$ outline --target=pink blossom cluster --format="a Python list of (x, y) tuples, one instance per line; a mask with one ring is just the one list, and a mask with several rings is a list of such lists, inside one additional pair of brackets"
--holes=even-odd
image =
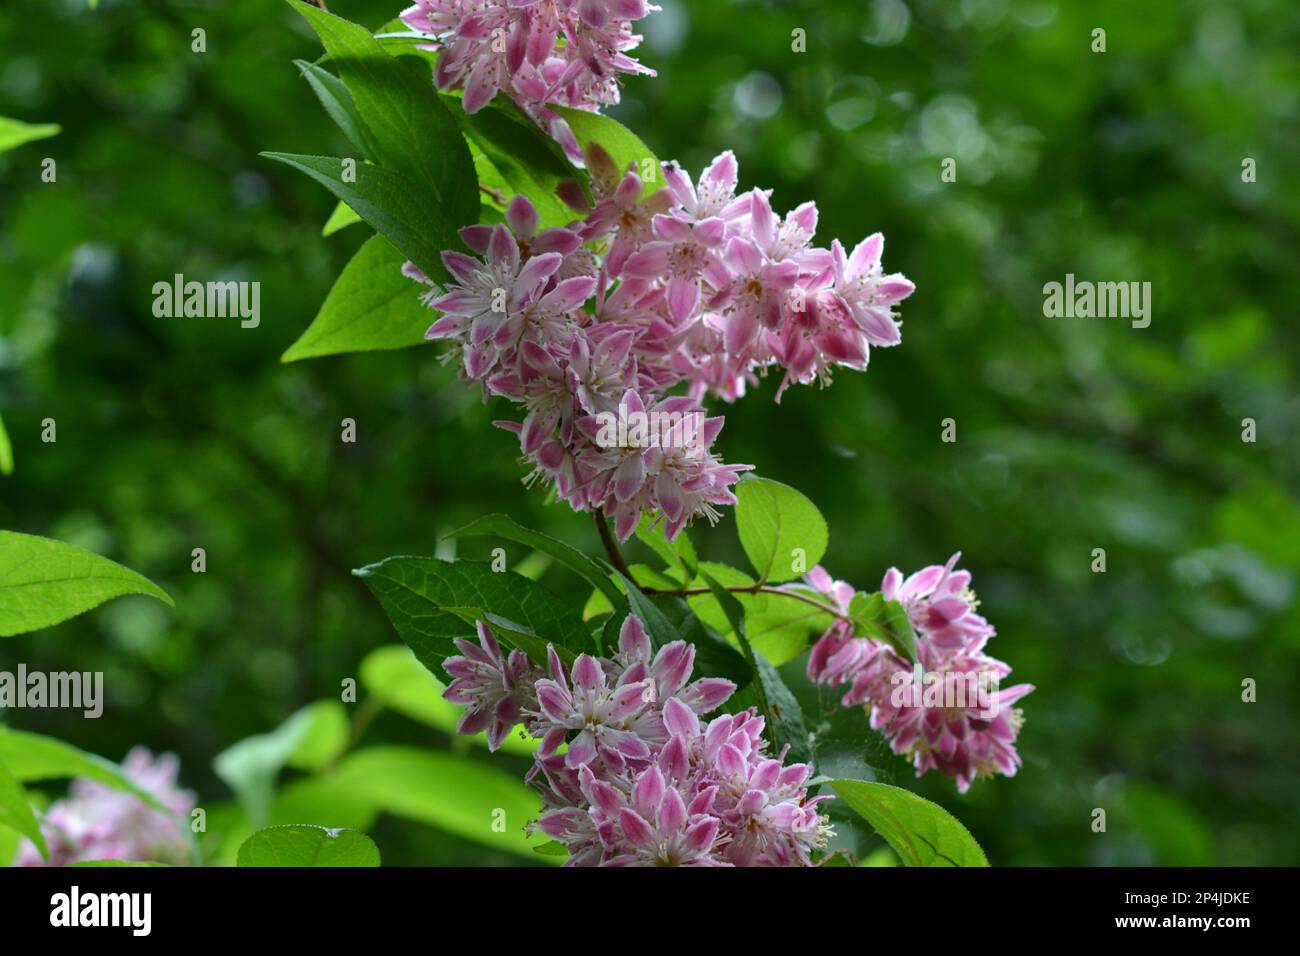
[[(773, 212), (768, 190), (737, 193), (738, 166), (731, 151), (716, 157), (697, 182), (674, 164), (663, 166), (667, 187), (649, 193), (636, 171), (623, 171), (597, 146), (586, 152), (594, 203), (580, 206), (584, 217), (563, 228), (541, 229), (537, 211), (522, 195), (509, 204), (504, 223), (467, 226), (459, 233), (476, 256), (449, 250), (441, 255), (453, 282), (426, 294), (425, 302), (443, 314), (427, 335), (459, 344), (464, 375), (523, 407), (523, 421), (497, 423), (519, 434), (523, 456), (574, 510), (610, 513), (620, 539), (630, 537), (643, 513), (661, 513), (670, 540), (697, 514), (715, 521), (717, 506), (735, 504), (731, 487), (750, 466), (725, 464), (709, 450), (723, 425), (723, 417), (706, 418), (700, 402), (709, 394), (731, 402), (773, 366), (784, 371), (776, 398), (792, 383), (827, 382), (835, 364), (865, 371), (871, 346), (893, 346), (902, 339), (894, 305), (914, 291), (912, 282), (881, 269), (882, 235), (867, 237), (850, 254), (834, 239), (829, 249), (812, 245), (819, 214), (814, 203), (804, 203), (783, 217)], [(701, 421), (696, 440), (642, 447), (613, 447), (599, 440), (602, 417), (631, 412)], [(411, 264), (406, 274), (433, 285)]]
[(621, 628), (618, 652), (605, 659), (582, 654), (567, 668), (552, 646), (544, 672), (517, 649), (505, 656), (488, 626), (478, 623), (479, 644), (457, 639), (461, 655), (443, 662), (455, 679), (444, 696), (467, 707), (459, 729), (467, 734), (486, 729), (493, 750), (517, 722), (542, 742), (527, 780), (543, 794), (543, 812), (534, 826), (568, 848), (568, 866), (794, 866), (810, 864), (812, 852), (825, 846), (829, 833), (827, 819), (816, 811), (824, 796), (809, 798), (805, 786), (812, 768), (805, 764), (784, 765), (786, 752), (770, 757), (761, 735), (765, 722), (752, 709), (701, 721), (730, 697), (736, 685), (721, 677), (692, 680), (695, 646), (679, 640), (654, 651), (640, 619), (629, 614)]
[(50, 855), (44, 860), (33, 843), (23, 840), (14, 863), (18, 866), (65, 866), (76, 862), (102, 860), (151, 861), (183, 866), (191, 860), (191, 845), (183, 826), (195, 804), (195, 795), (176, 786), (180, 762), (170, 753), (156, 758), (144, 747), (134, 747), (123, 761), (122, 770), (139, 788), (154, 795), (169, 813), (149, 807), (137, 796), (88, 779), (74, 779), (67, 798), (55, 801), (44, 814), (41, 829)]
[[(959, 792), (966, 792), (974, 780), (1000, 773), (1012, 777), (1022, 763), (1014, 745), (1022, 722), (1022, 711), (1011, 706), (1035, 688), (1027, 683), (1000, 690), (1000, 681), (1012, 672), (1009, 666), (982, 653), (995, 630), (977, 610), (978, 602), (970, 588), (971, 574), (955, 568), (960, 552), (942, 566), (930, 566), (906, 578), (895, 568), (890, 568), (883, 580), (882, 597), (902, 603), (916, 632), (916, 665), (908, 664), (885, 642), (855, 636), (850, 620), (840, 619), (815, 643), (807, 664), (808, 677), (816, 682), (848, 688), (841, 701), (845, 707), (863, 706), (869, 710), (871, 726), (889, 739), (893, 752), (910, 757), (919, 777), (932, 769), (955, 779)], [(834, 580), (819, 566), (804, 578), (808, 586), (827, 598), (841, 613), (846, 612), (854, 591), (850, 585)], [(978, 686), (977, 694), (965, 691)]]
[(419, 0), (400, 15), (404, 24), (432, 39), (425, 47), (439, 53), (434, 79), (441, 90), (462, 90), (464, 111), (472, 114), (481, 109), (500, 92), (513, 100), (577, 159), (582, 157), (576, 140), (564, 119), (551, 107), (556, 105), (592, 111), (620, 102), (619, 75), (655, 73), (627, 54), (642, 41), (631, 25), (658, 8), (642, 0)]

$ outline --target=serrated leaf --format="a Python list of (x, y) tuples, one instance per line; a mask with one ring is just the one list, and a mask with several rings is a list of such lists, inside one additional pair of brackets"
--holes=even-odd
[[(410, 646), (422, 664), (440, 675), (442, 660), (454, 651), (451, 638), (473, 638), (472, 611), (479, 609), (526, 629), (540, 640), (574, 651), (581, 651), (591, 642), (579, 615), (542, 586), (510, 571), (493, 572), (488, 563), (464, 561), (449, 562), (427, 557), (393, 557), (355, 571), (380, 602), (404, 642)], [(545, 664), (544, 655), (534, 663)]]
[(69, 544), (52, 539), (0, 530), (0, 637), (7, 637), (51, 626), (92, 609), (112, 598), (133, 594), (148, 595), (174, 607), (172, 599), (160, 588), (144, 577), (112, 561)]
[(435, 316), (420, 301), (421, 286), (400, 272), (407, 258), (382, 236), (372, 236), (361, 247), (339, 276), (313, 322), (280, 359), (285, 362), (340, 353), (403, 348), (425, 343), (424, 334)]
[(295, 60), (303, 75), (317, 96), (330, 118), (334, 120), (349, 141), (358, 151), (361, 157), (370, 158), (365, 138), (365, 122), (358, 111), (351, 93), (340, 79), (319, 65), (303, 60)]
[(354, 830), (336, 830), (310, 825), (287, 825), (264, 828), (255, 833), (239, 847), (237, 865), (241, 867), (376, 867), (380, 865), (380, 854), (375, 844), (364, 834)]
[(880, 783), (839, 779), (829, 781), (838, 798), (870, 824), (907, 866), (989, 866), (985, 854), (968, 830), (945, 809), (907, 790)]
[[(738, 502), (735, 508), (737, 528), (741, 543), (761, 582), (781, 582), (793, 580), (803, 573), (795, 567), (809, 568), (820, 562), (828, 544), (828, 529), (824, 519), (814, 504), (804, 495), (788, 485), (766, 479), (751, 478), (740, 482), (735, 488)], [(795, 549), (802, 549), (802, 561), (796, 563)]]
[(392, 57), (367, 29), (316, 7), (291, 0), (291, 4), (313, 26), (355, 103), (358, 114), (364, 118), (362, 130), (370, 158), (379, 165), (405, 175), (423, 194), (436, 198), (456, 228), (477, 222), (479, 202), (471, 158), (455, 120), (435, 92), (428, 63)]
[(507, 515), (494, 514), (482, 517), (446, 536), (452, 538), (476, 536), (495, 536), (526, 545), (549, 555), (578, 574), (616, 606), (623, 601), (623, 596), (611, 579), (608, 568), (575, 548), (560, 540), (520, 525)]
[(344, 160), (340, 158), (271, 152), (262, 152), (262, 156), (295, 168), (324, 185), (338, 198), (349, 206), (432, 279), (445, 282), (450, 278), (440, 259), (441, 251), (459, 248), (457, 227), (437, 203), (422, 194), (408, 178), (394, 171), (361, 162), (355, 164), (353, 181), (344, 181)]

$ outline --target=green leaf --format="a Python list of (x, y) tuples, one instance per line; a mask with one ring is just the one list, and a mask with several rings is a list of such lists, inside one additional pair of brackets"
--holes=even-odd
[(280, 359), (285, 362), (339, 353), (402, 348), (424, 343), (424, 335), (434, 316), (419, 300), (422, 287), (400, 272), (407, 258), (382, 236), (372, 236), (361, 247), (339, 276), (313, 322)]
[(436, 203), (424, 196), (408, 178), (396, 172), (373, 165), (359, 162), (355, 165), (355, 182), (343, 180), (343, 159), (331, 157), (265, 152), (260, 155), (295, 168), (321, 183), (386, 238), (428, 276), (436, 281), (447, 281), (450, 277), (441, 262), (440, 251), (458, 248), (457, 227)]
[(0, 826), (6, 826), (22, 834), (32, 841), (44, 859), (48, 859), (48, 850), (38, 822), (33, 812), (25, 790), (9, 770), (4, 761), (0, 759)]
[(585, 148), (592, 143), (598, 144), (611, 156), (621, 175), (633, 167), (639, 174), (646, 169), (654, 170), (654, 179), (643, 181), (643, 197), (655, 192), (664, 184), (659, 160), (638, 136), (618, 122), (605, 115), (576, 109), (555, 106), (551, 107), (566, 120), (581, 146)]
[(29, 142), (51, 137), (59, 134), (61, 130), (58, 124), (30, 124), (4, 117), (0, 117), (0, 153), (16, 148)]
[(746, 633), (744, 608), (738, 600), (706, 572), (700, 572), (729, 620), (751, 669), (760, 712), (764, 716), (767, 732), (777, 752), (788, 743), (790, 759), (794, 762), (809, 762), (812, 756), (808, 733), (799, 704), (775, 668), (752, 648)]
[(68, 864), (73, 867), (88, 867), (93, 868), (116, 867), (145, 867), (149, 868), (158, 867), (167, 867), (168, 864), (150, 861), (137, 861), (108, 859), (106, 860), (94, 860), (80, 861)]
[(365, 122), (358, 111), (351, 93), (338, 77), (316, 64), (303, 60), (294, 60), (328, 114), (336, 123), (353, 146), (358, 150), (361, 157), (370, 158), (365, 138)]
[(115, 764), (101, 757), (88, 753), (57, 739), (37, 734), (13, 730), (0, 726), (0, 757), (16, 781), (24, 783), (42, 780), (66, 778), (84, 778), (133, 794), (155, 809), (169, 813), (153, 794), (137, 785)]
[(654, 516), (649, 514), (643, 517), (636, 530), (636, 537), (653, 550), (668, 566), (683, 571), (685, 581), (692, 580), (696, 575), (699, 563), (695, 550), (685, 530), (680, 531), (675, 540), (671, 542), (667, 540), (666, 533), (662, 522), (652, 528)]
[(968, 830), (943, 808), (909, 791), (884, 784), (852, 780), (831, 780), (830, 784), (839, 798), (873, 827), (907, 866), (989, 866), (985, 854)]
[(0, 530), (0, 637), (10, 636), (51, 626), (85, 612), (115, 597), (131, 594), (146, 594), (174, 607), (172, 599), (161, 589), (139, 574), (109, 560), (77, 547), (51, 539)]
[(362, 128), (370, 158), (377, 164), (407, 176), (422, 193), (439, 201), (455, 228), (477, 222), (479, 202), (472, 161), (455, 120), (435, 91), (428, 63), (392, 57), (365, 28), (310, 5), (290, 0), (291, 5), (313, 26), (355, 102), (356, 111), (365, 119)]
[[(836, 620), (832, 615), (784, 593), (732, 593), (745, 609), (747, 636), (754, 649), (773, 665), (778, 666), (801, 655), (807, 649), (811, 639), (823, 633)], [(730, 631), (730, 622), (712, 593), (690, 596), (689, 602), (693, 610), (708, 625), (725, 634)], [(735, 568), (714, 562), (703, 562), (698, 566), (727, 588), (753, 586), (753, 578)], [(691, 581), (692, 589), (704, 586), (702, 578), (698, 577)]]
[(495, 536), (523, 544), (550, 555), (559, 562), (577, 573), (616, 606), (623, 602), (623, 595), (611, 579), (609, 570), (600, 563), (564, 542), (545, 534), (523, 527), (506, 515), (492, 514), (478, 519), (446, 536), (452, 538), (479, 536)]
[(346, 746), (349, 734), (349, 724), (345, 708), (338, 700), (326, 699), (306, 706), (293, 714), (274, 731), (245, 738), (218, 754), (213, 761), (214, 771), (232, 790), (254, 824), (259, 825), (268, 819), (275, 793), (275, 782), (280, 772), (286, 765), (308, 770), (316, 770), (326, 766), (340, 755)]
[(376, 867), (380, 865), (380, 856), (377, 846), (364, 834), (355, 830), (340, 830), (308, 825), (272, 826), (256, 832), (241, 845), (238, 852), (237, 865), (241, 867)]
[(0, 417), (0, 475), (9, 475), (13, 473), (14, 467), (14, 462), (11, 443), (1, 415)]
[(552, 140), (513, 104), (508, 102), (499, 105), (495, 103), (473, 115), (465, 114), (457, 104), (451, 108), (469, 140), (492, 167), (510, 194), (521, 194), (529, 198), (538, 211), (542, 227), (562, 227), (574, 220), (575, 214), (554, 192), (561, 181), (575, 178), (575, 168), (565, 160)]
[[(734, 488), (738, 499), (735, 512), (740, 542), (762, 582), (782, 582), (795, 579), (803, 573), (796, 566), (807, 569), (819, 563), (827, 548), (828, 534), (826, 522), (814, 504), (804, 495), (788, 485), (766, 479), (747, 479)], [(802, 561), (796, 565), (795, 549), (802, 549)]]
[[(630, 585), (620, 576), (626, 587), (630, 610), (641, 620), (654, 647), (658, 648), (675, 640), (685, 640), (696, 646), (695, 677), (725, 677), (742, 687), (751, 679), (751, 669), (745, 659), (715, 631), (705, 626), (682, 598), (662, 596), (651, 599), (634, 584)], [(621, 627), (623, 615), (615, 613), (605, 628)]]
[(858, 591), (850, 602), (849, 612), (857, 636), (888, 642), (900, 656), (909, 663), (914, 663), (916, 658), (916, 641), (914, 629), (905, 608), (897, 601), (886, 601), (880, 591), (869, 595)]
[[(476, 615), (509, 632), (497, 636), (516, 643), (521, 635), (535, 635), (540, 642), (550, 642), (574, 652), (582, 649), (591, 642), (580, 616), (542, 586), (510, 571), (493, 572), (488, 563), (464, 561), (450, 562), (424, 557), (393, 557), (353, 572), (364, 581), (383, 607), (403, 641), (410, 646), (422, 664), (439, 674), (442, 659), (454, 652), (451, 638), (473, 638), (473, 620)], [(546, 656), (537, 657), (527, 648), (522, 648), (536, 663), (544, 665)]]
[(538, 816), (541, 808), (539, 796), (519, 779), (477, 761), (413, 747), (383, 746), (356, 751), (340, 764), (335, 775), (339, 783), (388, 813), (427, 824), (493, 848), (537, 859), (531, 847), (547, 842), (544, 834), (528, 838), (523, 827)]
[[(410, 649), (404, 645), (390, 645), (374, 650), (363, 659), (359, 669), (361, 681), (367, 692), (381, 700), (385, 705), (413, 719), (455, 736), (462, 709), (442, 698), (447, 687), (417, 660)], [(536, 752), (541, 741), (525, 736), (520, 725), (503, 740), (500, 750), (527, 756)], [(484, 747), (488, 745), (486, 732), (468, 737), (459, 737)]]
[(345, 203), (340, 200), (322, 228), (322, 237), (328, 237), (350, 225), (363, 221), (361, 217)]

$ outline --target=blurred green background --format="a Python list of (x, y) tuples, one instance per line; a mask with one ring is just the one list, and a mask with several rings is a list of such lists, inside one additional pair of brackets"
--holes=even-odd
[[(661, 1), (639, 55), (660, 77), (632, 80), (615, 115), (694, 174), (724, 147), (737, 151), (743, 186), (772, 186), (778, 210), (816, 199), (822, 243), (887, 233), (886, 266), (915, 280), (900, 348), (876, 351), (868, 374), (840, 373), (830, 391), (796, 387), (774, 405), (775, 379), (729, 411), (719, 450), (807, 493), (830, 520), (832, 574), (873, 590), (889, 564), (911, 571), (961, 550), (997, 636), (990, 649), (1039, 689), (1026, 700), (1020, 776), (977, 784), (966, 797), (933, 773), (921, 782), (862, 725), (862, 751), (882, 779), (915, 788), (955, 812), (998, 864), (1292, 864), (1299, 863), (1300, 501), (1297, 279), (1300, 274), (1300, 8), (1291, 0), (921, 0)], [(13, 439), (17, 473), (0, 481), (0, 527), (65, 539), (121, 561), (165, 586), (178, 608), (127, 598), (48, 631), (0, 641), (0, 669), (104, 670), (108, 703), (98, 722), (60, 711), (8, 712), (1, 718), (119, 760), (135, 742), (182, 756), (182, 780), (210, 808), (231, 800), (210, 760), (235, 740), (272, 729), (308, 701), (335, 696), (366, 653), (397, 638), (351, 569), (395, 553), (434, 553), (441, 534), (495, 510), (595, 551), (592, 523), (522, 488), (514, 441), (433, 347), (279, 364), (368, 230), (319, 235), (333, 202), (322, 188), (256, 155), (260, 149), (344, 155), (347, 149), (290, 60), (320, 55), (306, 25), (278, 0), (218, 2), (7, 0), (0, 14), (0, 115), (63, 125), (62, 135), (0, 156), (0, 408)], [(260, 281), (262, 323), (153, 317), (151, 285), (174, 275)], [(1042, 286), (1069, 273), (1080, 279), (1152, 282), (1153, 323), (1043, 317)], [(371, 827), (388, 864), (529, 862), (387, 814)], [(364, 740), (448, 751), (449, 737), (389, 711), (368, 725)], [(729, 515), (692, 534), (703, 557), (742, 561)], [(395, 2), (330, 0), (336, 13), (375, 27), (399, 12)], [(574, 577), (552, 568), (542, 582), (580, 602), (587, 596)], [(527, 759), (499, 756), (490, 765), (517, 776)], [(208, 572), (190, 573), (193, 547), (206, 548)], [(57, 184), (40, 182), (42, 158), (57, 160)], [(356, 419), (357, 443), (339, 442), (342, 418)], [(40, 442), (42, 419), (57, 420), (57, 444)], [(190, 52), (191, 29), (206, 29), (207, 53)], [(1094, 807), (1108, 809), (1107, 833), (1090, 830)], [(1258, 703), (1241, 702), (1243, 679), (1258, 681)], [(940, 181), (943, 158), (957, 160), (957, 182)], [(1096, 27), (1107, 30), (1107, 53), (1090, 51)], [(486, 557), (491, 542), (470, 541), (460, 553)], [(944, 418), (956, 420), (957, 442), (939, 440)], [(1242, 442), (1242, 419), (1257, 421), (1257, 442)], [(1106, 549), (1107, 572), (1091, 572), (1094, 548)], [(1242, 159), (1256, 161), (1257, 182), (1242, 183)], [(792, 52), (792, 30), (806, 30), (807, 52)]]

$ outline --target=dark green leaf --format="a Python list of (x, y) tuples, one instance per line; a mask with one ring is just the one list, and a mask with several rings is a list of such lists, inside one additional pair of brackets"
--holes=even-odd
[[(353, 572), (361, 577), (380, 602), (402, 638), (425, 666), (439, 674), (442, 659), (454, 652), (452, 637), (473, 638), (473, 627), (467, 624), (468, 609), (481, 609), (526, 630), (540, 640), (579, 652), (591, 641), (578, 614), (537, 583), (508, 571), (494, 573), (488, 563), (462, 561), (448, 562), (434, 558), (393, 557)], [(534, 661), (544, 666), (545, 657)]]
[(331, 157), (264, 152), (262, 156), (296, 168), (327, 187), (336, 197), (346, 203), (434, 281), (445, 281), (450, 278), (440, 259), (441, 251), (457, 248), (459, 244), (455, 224), (436, 203), (424, 197), (409, 179), (393, 171), (361, 162), (355, 163), (355, 181), (344, 181), (344, 159)]

